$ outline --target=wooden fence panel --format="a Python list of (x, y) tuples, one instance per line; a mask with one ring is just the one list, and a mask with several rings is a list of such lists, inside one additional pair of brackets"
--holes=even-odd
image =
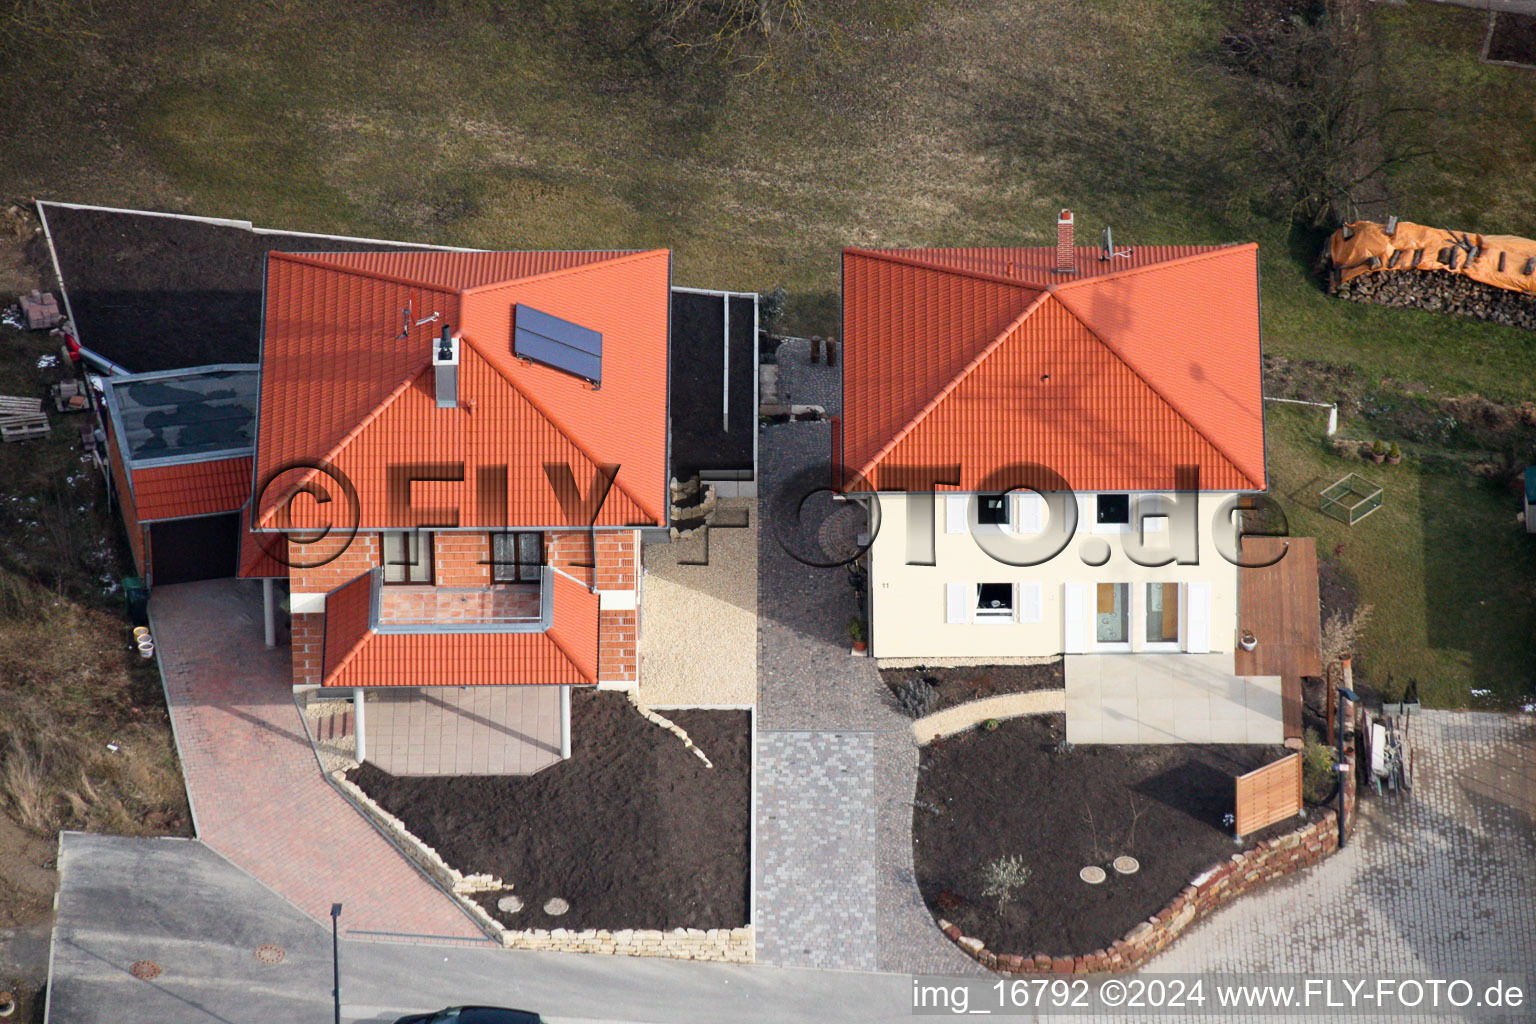
[(1239, 836), (1247, 835), (1298, 813), (1302, 808), (1302, 754), (1294, 752), (1277, 761), (1235, 779), (1235, 796), (1234, 831)]

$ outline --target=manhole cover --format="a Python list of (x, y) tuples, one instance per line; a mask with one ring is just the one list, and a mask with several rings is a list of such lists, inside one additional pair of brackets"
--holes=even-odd
[(1090, 884), (1096, 885), (1106, 881), (1107, 875), (1101, 866), (1091, 865), (1081, 869), (1079, 873), (1081, 880)]
[(568, 902), (563, 899), (557, 897), (549, 900), (544, 906), (544, 912), (551, 916), (561, 916), (568, 912), (570, 906)]
[(161, 966), (153, 961), (141, 960), (133, 963), (130, 967), (130, 972), (133, 976), (142, 980), (152, 980), (158, 977), (162, 972)]
[(524, 906), (523, 900), (518, 895), (508, 895), (500, 898), (497, 903), (498, 909), (507, 913), (516, 913), (522, 910)]
[(1128, 856), (1120, 856), (1115, 858), (1112, 865), (1117, 872), (1126, 875), (1134, 874), (1139, 870), (1140, 866), (1139, 862), (1136, 858)]
[(281, 962), (285, 959), (286, 953), (282, 947), (271, 944), (264, 944), (255, 949), (255, 956), (259, 961), (269, 964), (276, 964)]

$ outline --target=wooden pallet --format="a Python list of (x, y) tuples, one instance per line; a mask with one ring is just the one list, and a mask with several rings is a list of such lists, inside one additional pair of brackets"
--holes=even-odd
[(50, 429), (46, 416), (38, 415), (36, 416), (10, 416), (0, 419), (0, 440), (11, 442), (42, 438), (49, 434)]
[(15, 415), (42, 414), (44, 410), (43, 400), (39, 399), (14, 396), (0, 395), (0, 417), (9, 417)]

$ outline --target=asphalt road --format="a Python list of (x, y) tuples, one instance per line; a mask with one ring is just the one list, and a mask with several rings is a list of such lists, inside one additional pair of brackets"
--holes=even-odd
[[(62, 838), (59, 909), (53, 947), (49, 1018), (55, 1024), (260, 1024), (332, 1020), (330, 932), (196, 840), (125, 838), (67, 832)], [(562, 1022), (717, 1022), (735, 1024), (794, 1024), (798, 1022), (873, 1022), (909, 1019), (910, 979), (904, 975), (750, 967), (635, 958), (594, 957), (344, 939), (341, 944), (343, 1020), (389, 1023), (402, 1014), (466, 1003), (506, 1005), (538, 1011), (554, 1024)], [(130, 971), (141, 960), (160, 966), (159, 976), (143, 981)], [(255, 953), (266, 944), (283, 949), (281, 963), (265, 963)]]

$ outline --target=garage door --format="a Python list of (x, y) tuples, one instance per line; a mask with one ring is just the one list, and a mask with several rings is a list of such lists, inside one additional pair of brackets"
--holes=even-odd
[(152, 587), (235, 576), (238, 558), (240, 513), (191, 518), (153, 523), (151, 527)]

